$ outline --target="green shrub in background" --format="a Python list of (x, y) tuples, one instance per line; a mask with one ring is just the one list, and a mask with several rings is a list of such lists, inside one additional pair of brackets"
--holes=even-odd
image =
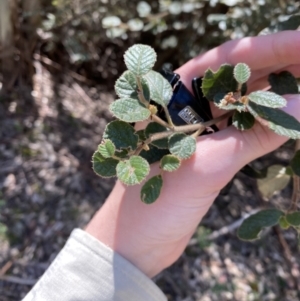
[[(267, 0), (251, 1), (223, 0), (198, 1), (200, 0), (178, 1), (162, 0), (156, 1), (94, 0), (80, 0), (76, 1), (66, 0), (31, 0), (15, 1), (10, 1), (14, 17), (13, 26), (15, 34), (18, 38), (14, 45), (22, 54), (16, 53), (14, 58), (18, 60), (18, 67), (28, 70), (29, 61), (33, 58), (33, 53), (38, 52), (63, 65), (67, 65), (88, 78), (99, 80), (113, 79), (112, 84), (121, 70), (122, 55), (129, 46), (138, 43), (148, 44), (154, 48), (158, 54), (159, 59), (154, 67), (159, 69), (166, 60), (176, 67), (182, 64), (192, 57), (227, 40), (256, 35), (263, 29), (268, 26), (287, 19), (289, 15), (294, 14), (299, 10), (299, 1)], [(29, 32), (38, 32), (38, 41), (33, 34), (28, 35)], [(8, 14), (3, 10), (1, 14)], [(1, 47), (0, 54), (4, 51)]]

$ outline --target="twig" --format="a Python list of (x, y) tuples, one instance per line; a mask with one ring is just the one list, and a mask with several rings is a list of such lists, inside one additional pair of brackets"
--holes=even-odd
[[(41, 54), (35, 53), (34, 55), (34, 59), (37, 60), (41, 61), (41, 62), (58, 70), (62, 70), (62, 66), (48, 58), (40, 55)], [(69, 71), (67, 72), (71, 75), (70, 76), (79, 81), (86, 83), (90, 83), (92, 82), (83, 76), (73, 71)]]
[[(240, 226), (244, 220), (253, 214), (257, 213), (260, 209), (255, 209), (244, 215), (238, 220), (229, 225), (227, 225), (218, 230), (214, 231), (209, 235), (205, 239), (212, 240), (219, 238), (221, 236), (232, 232)], [(192, 238), (189, 243), (188, 245), (190, 246), (197, 245), (198, 243), (198, 239), (196, 238)]]
[(138, 76), (136, 76), (136, 80), (138, 88), (138, 95), (140, 102), (146, 106), (148, 109), (149, 103), (145, 98), (143, 91), (142, 83), (141, 82), (141, 78)]
[(37, 279), (25, 279), (13, 276), (0, 276), (0, 281), (5, 281), (22, 285), (26, 285), (33, 286), (37, 281)]
[[(288, 244), (284, 236), (283, 236), (281, 228), (278, 225), (274, 227), (275, 232), (277, 235), (279, 239), (279, 241), (282, 247), (284, 252), (284, 256), (286, 260), (290, 270), (292, 270), (293, 266), (294, 261), (295, 263), (295, 259), (292, 255), (292, 253)], [(293, 288), (297, 288), (298, 279), (291, 272), (291, 276), (293, 284)]]
[(4, 264), (4, 265), (0, 270), (0, 277), (1, 277), (7, 273), (7, 272), (11, 267), (13, 263), (10, 259), (9, 261)]

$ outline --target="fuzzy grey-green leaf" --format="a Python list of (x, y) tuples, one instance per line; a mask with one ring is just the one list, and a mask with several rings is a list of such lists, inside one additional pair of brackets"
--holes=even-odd
[[(138, 99), (138, 87), (136, 77), (131, 71), (127, 70), (120, 76), (116, 82), (115, 87), (116, 94), (121, 98), (133, 98)], [(150, 99), (150, 93), (149, 88), (147, 82), (143, 79), (141, 79), (141, 82), (145, 99), (149, 101)]]
[(248, 218), (244, 220), (237, 233), (239, 238), (243, 240), (254, 240), (259, 238), (259, 234), (262, 230), (262, 229), (266, 227), (270, 227), (275, 225), (278, 224), (280, 217), (283, 216), (283, 212), (279, 210), (275, 209), (266, 209), (268, 210), (263, 210), (257, 213), (252, 215)]
[(150, 170), (150, 167), (147, 161), (143, 158), (139, 156), (131, 156), (128, 160), (122, 161), (119, 162), (116, 168), (117, 176), (120, 181), (127, 185), (133, 185), (138, 184), (144, 180), (148, 174)]
[(137, 76), (141, 76), (147, 74), (153, 67), (155, 63), (156, 59), (156, 54), (154, 50), (154, 49), (147, 45), (140, 44), (136, 44), (128, 49), (125, 53), (124, 56), (125, 63), (128, 69), (132, 72)]
[(112, 142), (111, 140), (107, 139), (108, 140), (104, 140), (98, 147), (98, 150), (101, 155), (105, 158), (108, 158), (113, 156), (115, 152), (115, 146)]
[(286, 99), (279, 95), (275, 93), (267, 91), (257, 91), (249, 94), (248, 97), (251, 101), (259, 105), (272, 108), (278, 108), (285, 107), (287, 103)]
[(163, 182), (161, 175), (156, 175), (148, 180), (143, 186), (140, 193), (141, 199), (144, 203), (149, 204), (150, 204), (156, 201), (160, 194), (162, 188)]
[(161, 159), (160, 163), (160, 167), (165, 171), (171, 172), (176, 170), (180, 167), (181, 161), (177, 156), (171, 155), (166, 155)]
[(266, 126), (278, 134), (284, 136), (294, 139), (300, 139), (300, 124), (297, 119), (290, 115), (279, 109), (274, 109), (258, 105), (252, 102), (248, 102), (247, 109), (262, 125)]
[(117, 100), (110, 105), (110, 109), (115, 116), (119, 119), (123, 121), (131, 123), (141, 121), (143, 121), (149, 118), (151, 113), (149, 109), (148, 109), (140, 103), (137, 99), (129, 98), (122, 98)]
[(107, 177), (112, 177), (116, 175), (116, 167), (119, 161), (112, 158), (105, 158), (101, 155), (99, 151), (96, 151), (93, 155), (92, 159), (93, 169), (94, 170), (96, 174), (100, 175), (102, 177), (109, 178)]
[(161, 105), (166, 107), (168, 104), (172, 96), (173, 92), (172, 86), (170, 84), (160, 73), (151, 70), (149, 73), (148, 73), (143, 77), (147, 82), (149, 86), (150, 92), (150, 99)]
[(234, 71), (233, 71), (235, 79), (241, 84), (246, 83), (250, 77), (251, 73), (249, 66), (244, 63), (239, 63), (234, 67)]
[(172, 154), (180, 158), (181, 159), (187, 159), (192, 156), (196, 149), (196, 139), (183, 133), (175, 133), (169, 137), (169, 149)]
[(138, 137), (135, 133), (135, 131), (133, 127), (124, 121), (116, 120), (111, 122), (106, 126), (103, 136), (103, 139), (110, 139), (115, 146), (117, 150), (128, 149), (136, 149), (138, 141)]

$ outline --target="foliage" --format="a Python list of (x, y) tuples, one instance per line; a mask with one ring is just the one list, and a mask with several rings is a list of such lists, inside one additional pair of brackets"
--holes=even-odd
[[(240, 63), (235, 66), (224, 64), (217, 71), (207, 70), (204, 75), (202, 82), (202, 91), (205, 97), (226, 113), (220, 117), (206, 122), (183, 126), (175, 126), (167, 106), (172, 96), (172, 88), (168, 81), (159, 73), (152, 70), (156, 60), (156, 53), (150, 46), (138, 44), (131, 47), (125, 52), (124, 59), (127, 69), (116, 82), (115, 87), (116, 93), (120, 98), (111, 104), (110, 108), (113, 114), (119, 119), (108, 124), (104, 133), (102, 142), (93, 156), (93, 169), (99, 176), (109, 177), (115, 175), (126, 185), (133, 185), (143, 183), (140, 196), (142, 201), (147, 204), (151, 204), (158, 199), (163, 188), (163, 173), (176, 171), (180, 166), (182, 161), (190, 158), (196, 150), (196, 141), (195, 137), (202, 133), (208, 125), (212, 125), (232, 115), (232, 123), (239, 130), (249, 130), (254, 126), (256, 121), (278, 134), (294, 139), (300, 139), (300, 122), (280, 109), (286, 106), (286, 99), (273, 91), (253, 91), (247, 95), (247, 82), (251, 75), (251, 70), (246, 64)], [(297, 228), (300, 223), (299, 212), (295, 211), (284, 212), (276, 209), (268, 209), (251, 216), (245, 220), (238, 231), (238, 235), (241, 239), (248, 240), (257, 239), (262, 229), (278, 224), (284, 228), (293, 227)], [(291, 162), (291, 166), (274, 165), (261, 172), (252, 171), (248, 168), (252, 177), (258, 178), (258, 187), (264, 197), (268, 198), (277, 190), (283, 189), (289, 182), (294, 173), (299, 175), (299, 152), (297, 152)], [(273, 90), (286, 93), (295, 93), (295, 80), (292, 74), (285, 71), (277, 75), (270, 75), (269, 79)], [(150, 164), (160, 160), (160, 173), (149, 178)], [(147, 125), (144, 130), (135, 130), (131, 124), (139, 121), (146, 121)], [(163, 109), (164, 115), (159, 114)]]

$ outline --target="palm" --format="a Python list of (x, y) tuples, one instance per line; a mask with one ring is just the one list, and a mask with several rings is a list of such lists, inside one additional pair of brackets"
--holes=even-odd
[[(279, 147), (286, 139), (256, 124), (250, 131), (241, 132), (232, 127), (225, 128), (214, 134), (199, 137), (196, 153), (189, 159), (183, 162), (179, 170), (173, 173), (167, 173), (163, 175), (164, 185), (159, 199), (152, 205), (143, 204), (140, 200), (140, 186), (125, 187), (119, 181), (110, 196), (104, 209), (100, 211), (99, 216), (103, 221), (101, 225), (114, 231), (114, 240), (103, 231), (99, 235), (97, 222), (90, 227), (90, 232), (119, 252), (152, 277), (159, 270), (174, 262), (182, 252), (198, 224), (213, 202), (221, 188), (225, 186), (239, 169), (249, 162)], [(192, 79), (202, 75), (208, 67), (216, 71), (221, 64), (227, 63), (235, 65), (240, 62), (248, 64), (253, 71), (248, 86), (249, 90), (265, 89), (268, 85), (267, 77), (269, 73), (284, 70), (290, 70), (296, 77), (300, 77), (300, 57), (298, 52), (300, 43), (300, 32), (290, 31), (273, 35), (254, 38), (248, 38), (229, 42), (202, 55), (190, 61), (177, 70), (184, 84), (189, 88)], [(295, 99), (289, 101), (286, 110), (300, 120), (300, 103)], [(164, 262), (155, 267), (155, 263), (148, 264), (147, 260), (137, 259), (140, 254), (156, 259), (164, 258)], [(151, 171), (152, 175), (160, 173), (158, 165), (154, 165)], [(112, 221), (105, 219), (113, 210), (115, 217)]]

